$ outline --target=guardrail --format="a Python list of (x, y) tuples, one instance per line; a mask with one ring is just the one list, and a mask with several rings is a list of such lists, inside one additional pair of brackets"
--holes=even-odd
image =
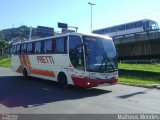
[(152, 30), (140, 32), (129, 34), (121, 35), (113, 37), (113, 40), (115, 44), (120, 44), (132, 42), (142, 41), (151, 40), (155, 40), (160, 39), (160, 29), (156, 29), (158, 30)]

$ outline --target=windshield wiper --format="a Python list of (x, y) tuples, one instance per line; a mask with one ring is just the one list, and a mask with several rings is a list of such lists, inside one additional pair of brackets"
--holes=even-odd
[(107, 62), (109, 63), (109, 67), (110, 65), (112, 69), (108, 71), (114, 72), (112, 71), (117, 71), (118, 69), (117, 70), (114, 62), (114, 58), (110, 57), (111, 58), (107, 57)]

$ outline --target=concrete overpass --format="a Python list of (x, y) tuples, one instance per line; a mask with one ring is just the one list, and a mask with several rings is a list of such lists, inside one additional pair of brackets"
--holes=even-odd
[(149, 59), (160, 58), (160, 31), (158, 30), (154, 31), (150, 31), (133, 34), (129, 34), (124, 36), (118, 36), (114, 38), (113, 39), (114, 43), (115, 43), (118, 54), (118, 59), (121, 60), (141, 59)]

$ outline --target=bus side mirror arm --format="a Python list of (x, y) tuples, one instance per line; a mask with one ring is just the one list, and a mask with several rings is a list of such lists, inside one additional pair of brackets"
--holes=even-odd
[(84, 46), (85, 53), (87, 56), (88, 52), (88, 47), (87, 43), (83, 43), (79, 45), (78, 44), (75, 48), (75, 52), (77, 48)]
[(83, 43), (84, 48), (85, 52), (86, 57), (88, 54), (88, 47), (87, 43)]

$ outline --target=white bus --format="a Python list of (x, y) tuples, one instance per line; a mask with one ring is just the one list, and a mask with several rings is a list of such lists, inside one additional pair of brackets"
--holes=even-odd
[(26, 79), (30, 76), (36, 77), (49, 80), (56, 81), (61, 85), (66, 87), (68, 85), (73, 85), (87, 88), (97, 86), (101, 84), (107, 84), (109, 85), (116, 84), (118, 80), (118, 73), (117, 56), (115, 47), (113, 42), (111, 38), (98, 35), (90, 34), (73, 33), (69, 33), (63, 35), (55, 36), (34, 40), (16, 43), (13, 44), (12, 49), (12, 69), (17, 72), (22, 73)]
[(149, 31), (158, 30), (159, 28), (159, 26), (157, 22), (153, 20), (148, 19), (144, 19), (142, 20), (136, 21), (123, 24), (117, 25), (110, 27), (103, 28), (101, 29), (93, 30), (93, 33), (102, 35), (106, 35), (111, 37), (115, 37), (129, 34), (133, 34), (135, 33)]

